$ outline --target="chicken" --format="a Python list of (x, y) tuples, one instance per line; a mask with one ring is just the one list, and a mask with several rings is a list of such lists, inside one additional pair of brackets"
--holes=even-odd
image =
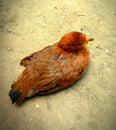
[(12, 101), (12, 103), (20, 103), (27, 97), (31, 97), (37, 95), (44, 95), (54, 93), (62, 89), (66, 88), (70, 86), (81, 77), (87, 68), (88, 65), (90, 61), (90, 54), (87, 45), (88, 42), (93, 40), (93, 38), (89, 38), (84, 34), (80, 32), (71, 32), (69, 33), (64, 35), (60, 40), (60, 41), (51, 46), (49, 46), (43, 49), (32, 54), (21, 60), (21, 65), (25, 65), (25, 69), (15, 82), (11, 85), (11, 90), (9, 91), (9, 95)]

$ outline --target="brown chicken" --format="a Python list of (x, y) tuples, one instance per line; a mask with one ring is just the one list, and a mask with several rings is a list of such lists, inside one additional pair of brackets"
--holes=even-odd
[(93, 40), (93, 38), (89, 38), (85, 35), (80, 32), (70, 32), (62, 37), (60, 41), (53, 45), (47, 47), (42, 50), (36, 52), (21, 60), (21, 64), (25, 66), (26, 67), (25, 69), (15, 82), (12, 84), (11, 89), (9, 92), (9, 95), (12, 101), (12, 103), (20, 103), (24, 100), (23, 99), (27, 97), (31, 97), (35, 95), (44, 95), (54, 93), (60, 90), (68, 87), (74, 83), (74, 82), (80, 78), (87, 68), (88, 64), (90, 60), (90, 54), (87, 45), (88, 42)]

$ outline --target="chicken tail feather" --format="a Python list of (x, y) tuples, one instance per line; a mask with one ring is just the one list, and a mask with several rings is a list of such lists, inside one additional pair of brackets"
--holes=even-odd
[(22, 94), (21, 92), (13, 90), (12, 88), (9, 92), (9, 95), (12, 101), (12, 104), (16, 102), (21, 98)]

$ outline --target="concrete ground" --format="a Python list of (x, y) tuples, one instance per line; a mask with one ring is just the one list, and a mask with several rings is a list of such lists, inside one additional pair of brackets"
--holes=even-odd
[[(116, 0), (0, 0), (0, 130), (115, 130), (116, 128), (116, 77), (115, 79), (116, 73), (115, 67), (116, 65), (116, 30)], [(24, 68), (19, 65), (20, 60), (26, 56), (34, 52), (43, 48), (48, 45), (53, 44), (59, 40), (61, 36), (70, 31), (81, 31), (87, 35), (94, 38), (96, 40), (89, 44), (91, 55), (91, 62), (88, 69), (86, 74), (77, 82), (69, 88), (55, 94), (47, 96), (37, 97), (24, 101), (21, 106), (12, 105), (10, 100), (8, 96), (8, 92), (12, 83), (20, 74)]]

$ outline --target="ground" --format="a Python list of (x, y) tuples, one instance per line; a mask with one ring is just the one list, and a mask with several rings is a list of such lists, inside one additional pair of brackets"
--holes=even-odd
[[(116, 130), (116, 88), (115, 90), (116, 83), (116, 79), (115, 77), (116, 73), (115, 69), (116, 61), (116, 30), (115, 32), (116, 24), (116, 4), (115, 0), (72, 0), (4, 0), (0, 0), (0, 107), (0, 129), (3, 130)], [(80, 31), (89, 36), (94, 38), (95, 40), (88, 45), (91, 53), (91, 61), (87, 71), (85, 75), (77, 82), (69, 88), (55, 94), (47, 96), (37, 97), (24, 101), (20, 106), (12, 104), (8, 95), (8, 92), (13, 81), (18, 77), (24, 68), (19, 65), (21, 59), (30, 54), (47, 46), (55, 43), (59, 40), (61, 36), (70, 31)]]

